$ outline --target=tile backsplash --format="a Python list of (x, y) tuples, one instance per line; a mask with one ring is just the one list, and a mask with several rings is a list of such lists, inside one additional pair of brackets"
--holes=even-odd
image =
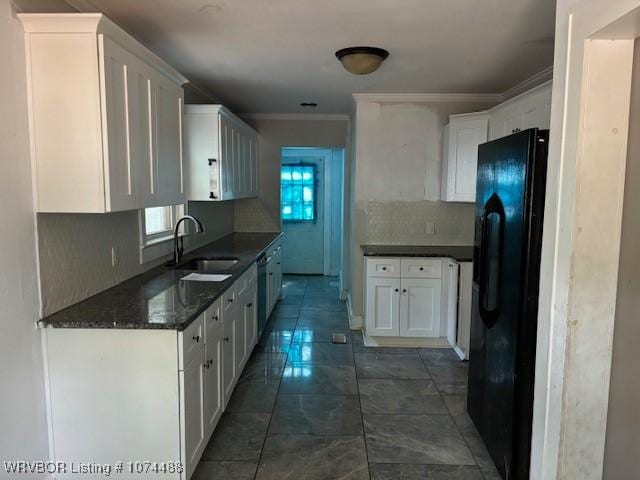
[[(138, 210), (103, 214), (38, 214), (37, 219), (42, 307), (45, 316), (56, 312), (150, 269), (164, 262), (165, 258), (140, 265), (140, 244), (138, 218)], [(233, 202), (190, 202), (188, 212), (201, 220), (205, 227), (205, 233), (189, 238), (185, 246), (188, 250), (203, 245), (233, 232), (234, 215)], [(117, 265), (112, 266), (112, 248), (116, 250)]]
[[(404, 245), (472, 245), (474, 236), (474, 204), (423, 201), (399, 202), (401, 201), (385, 202), (368, 201), (366, 207), (366, 243), (371, 244)], [(433, 233), (429, 234), (428, 222), (433, 228)]]

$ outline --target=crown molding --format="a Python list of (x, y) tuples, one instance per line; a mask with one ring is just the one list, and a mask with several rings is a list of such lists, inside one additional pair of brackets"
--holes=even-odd
[(551, 66), (522, 82), (507, 90), (502, 94), (503, 102), (511, 99), (531, 90), (536, 87), (544, 84), (553, 79), (553, 66)]
[(401, 103), (463, 103), (468, 102), (491, 103), (499, 103), (502, 99), (502, 94), (464, 94), (466, 93), (454, 94), (422, 93), (357, 93), (352, 95), (356, 102)]
[(238, 114), (239, 117), (249, 120), (300, 120), (323, 121), (349, 121), (349, 116), (346, 114), (313, 114), (291, 113), (246, 113), (244, 114)]

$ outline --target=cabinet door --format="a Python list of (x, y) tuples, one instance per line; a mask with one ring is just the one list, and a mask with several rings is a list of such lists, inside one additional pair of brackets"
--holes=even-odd
[(249, 195), (247, 196), (254, 197), (258, 197), (258, 140), (257, 135), (252, 133), (249, 138), (249, 170), (250, 180)]
[(234, 339), (234, 355), (236, 375), (239, 375), (242, 370), (246, 356), (245, 345), (245, 338), (246, 334), (245, 329), (245, 321), (244, 317), (245, 311), (244, 305), (245, 301), (246, 293), (238, 298), (238, 303), (234, 311), (235, 320)]
[(236, 319), (230, 316), (225, 316), (222, 328), (222, 376), (224, 403), (226, 405), (232, 393), (236, 377), (235, 348), (234, 334)]
[(243, 303), (245, 335), (245, 358), (243, 364), (247, 361), (256, 343), (257, 331), (257, 291), (254, 283), (247, 291), (245, 296), (245, 300)]
[(135, 57), (104, 36), (100, 36), (101, 55), (103, 63), (103, 117), (103, 143), (105, 167), (106, 211), (130, 210), (138, 207), (134, 166), (137, 161), (132, 150), (132, 141), (138, 140), (136, 136), (131, 134), (139, 119), (134, 116), (135, 109), (131, 108), (130, 102), (136, 102), (135, 86)]
[(156, 78), (156, 132), (158, 201), (159, 205), (172, 205), (184, 203), (185, 199), (183, 180), (182, 135), (182, 119), (183, 97), (182, 88), (177, 86), (157, 73)]
[(429, 279), (425, 278), (419, 279), (408, 278), (401, 281), (400, 311), (399, 335), (405, 337), (440, 337), (441, 307), (441, 279)]
[(183, 411), (182, 411), (184, 430), (183, 432), (186, 476), (187, 479), (195, 469), (206, 443), (206, 426), (204, 401), (205, 395), (205, 350), (201, 349), (198, 354), (185, 369), (179, 373), (183, 404)]
[(446, 332), (447, 338), (451, 346), (456, 345), (456, 338), (458, 311), (458, 277), (459, 265), (452, 260), (448, 259), (443, 262), (444, 266), (442, 274), (442, 278), (441, 331)]
[(233, 158), (232, 151), (233, 139), (233, 133), (228, 116), (219, 114), (219, 121), (220, 163), (219, 169), (222, 182), (221, 189), (221, 198), (225, 200), (233, 199)]
[(376, 336), (400, 336), (399, 322), (400, 312), (400, 278), (381, 278), (367, 277), (366, 304), (366, 331), (367, 335)]
[(205, 411), (206, 436), (209, 437), (214, 430), (217, 423), (222, 413), (224, 402), (222, 388), (222, 369), (221, 356), (222, 342), (220, 329), (216, 329), (215, 333), (207, 338), (205, 365), (206, 365), (205, 380), (205, 399), (204, 403)]
[(131, 131), (133, 135), (132, 142), (132, 148), (133, 156), (136, 160), (134, 168), (138, 193), (138, 202), (140, 208), (156, 206), (160, 204), (158, 200), (158, 176), (156, 138), (155, 130), (156, 126), (156, 87), (154, 75), (150, 68), (146, 66), (130, 72), (134, 79), (134, 86), (136, 94), (131, 103), (131, 107), (135, 112), (136, 122), (131, 123)]
[(443, 197), (446, 201), (469, 202), (475, 202), (478, 150), (478, 146), (487, 141), (488, 129), (488, 115), (467, 118), (452, 118), (448, 133), (448, 141), (446, 175), (446, 190)]
[(266, 293), (267, 305), (267, 313), (269, 316), (275, 304), (274, 300), (276, 295), (275, 290), (276, 285), (275, 274), (275, 267), (274, 256), (268, 261), (266, 269), (267, 271), (266, 283), (267, 283)]

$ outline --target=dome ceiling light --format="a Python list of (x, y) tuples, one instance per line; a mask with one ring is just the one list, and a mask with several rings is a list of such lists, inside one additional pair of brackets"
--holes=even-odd
[(338, 50), (335, 54), (347, 71), (356, 75), (364, 75), (369, 74), (377, 70), (385, 59), (389, 56), (389, 52), (381, 48), (359, 46), (361, 47), (349, 47)]

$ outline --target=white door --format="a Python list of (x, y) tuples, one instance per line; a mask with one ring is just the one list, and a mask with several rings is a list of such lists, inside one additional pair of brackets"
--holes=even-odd
[(156, 101), (156, 126), (158, 201), (162, 205), (172, 205), (184, 203), (185, 199), (183, 182), (182, 137), (182, 110), (183, 94), (182, 89), (160, 75), (156, 75), (157, 88), (155, 93)]
[(257, 330), (257, 293), (255, 285), (252, 285), (247, 292), (243, 303), (245, 332), (245, 358), (243, 363), (246, 362), (247, 358), (250, 354), (256, 342)]
[[(283, 240), (283, 246), (287, 253), (283, 265), (283, 272), (297, 274), (324, 274), (324, 173), (326, 161), (330, 159), (330, 150), (322, 150), (328, 152), (328, 156), (320, 156), (290, 157), (282, 157), (281, 210), (282, 230), (285, 234)], [(313, 208), (313, 220), (303, 220), (305, 206), (312, 203), (303, 204), (304, 200), (312, 200)], [(304, 183), (309, 174), (314, 175), (313, 183)], [(283, 167), (292, 167), (289, 172)], [(291, 219), (287, 218), (291, 208)], [(287, 174), (292, 176), (290, 182)], [(304, 174), (305, 178), (299, 179)], [(320, 151), (315, 149), (309, 150)]]
[(205, 396), (205, 352), (204, 347), (185, 369), (180, 372), (180, 387), (183, 393), (184, 438), (185, 466), (187, 479), (195, 469), (206, 442), (206, 426), (204, 400)]
[(205, 378), (204, 399), (206, 433), (207, 437), (212, 433), (223, 411), (223, 402), (221, 378), (222, 374), (221, 355), (221, 345), (220, 330), (217, 330), (217, 335), (207, 338), (205, 365), (206, 365)]
[(400, 336), (400, 331), (399, 321), (400, 317), (400, 278), (383, 278), (369, 277), (367, 281), (366, 306), (366, 331), (367, 335), (376, 336)]
[(106, 112), (106, 123), (103, 127), (103, 133), (106, 139), (104, 147), (106, 151), (107, 166), (105, 174), (107, 209), (113, 211), (133, 209), (137, 208), (136, 181), (134, 167), (137, 161), (133, 156), (132, 141), (137, 140), (137, 136), (132, 135), (132, 130), (137, 125), (138, 119), (131, 114), (136, 110), (130, 108), (129, 102), (136, 100), (135, 89), (135, 78), (132, 71), (135, 67), (133, 56), (106, 37), (101, 36), (103, 42), (102, 47), (102, 54), (104, 66), (104, 108)]
[(446, 260), (443, 262), (442, 283), (442, 294), (441, 331), (446, 332), (447, 339), (452, 346), (456, 345), (458, 308), (458, 276), (459, 266), (454, 260)]
[(487, 141), (488, 129), (488, 115), (481, 115), (468, 118), (456, 118), (451, 120), (449, 132), (448, 166), (447, 173), (447, 189), (446, 200), (451, 201), (475, 202), (478, 153), (478, 146)]
[(223, 323), (222, 342), (222, 374), (223, 386), (224, 404), (226, 405), (232, 393), (235, 380), (236, 372), (235, 364), (234, 339), (235, 319), (231, 316), (226, 315)]
[(440, 324), (441, 318), (440, 314), (441, 292), (441, 279), (415, 278), (403, 278), (401, 284), (399, 335), (405, 337), (440, 337)]

